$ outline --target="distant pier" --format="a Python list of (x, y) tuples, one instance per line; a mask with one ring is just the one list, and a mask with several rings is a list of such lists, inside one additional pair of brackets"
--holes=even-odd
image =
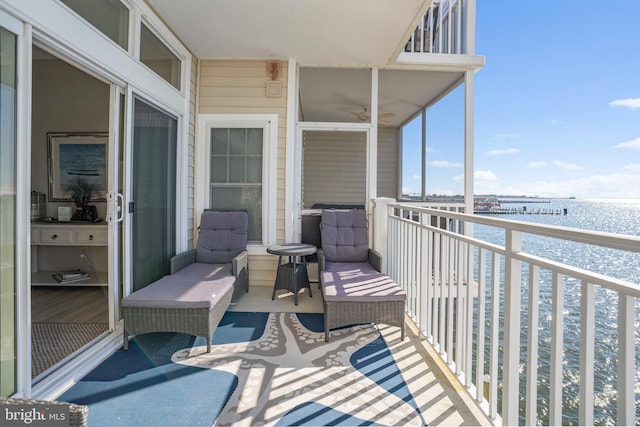
[[(516, 199), (508, 200), (500, 200), (494, 196), (478, 196), (474, 198), (474, 214), (489, 214), (512, 215), (568, 215), (568, 208), (528, 208), (525, 204), (535, 203), (550, 203), (550, 200), (543, 200), (539, 199), (535, 200), (520, 200)], [(524, 204), (522, 207), (507, 207), (501, 205), (503, 204), (516, 204), (514, 203)]]
[(527, 207), (515, 208), (495, 207), (485, 210), (474, 210), (474, 214), (490, 214), (513, 215), (567, 215), (568, 213), (567, 208), (559, 209), (545, 209), (541, 208), (535, 209), (527, 209)]

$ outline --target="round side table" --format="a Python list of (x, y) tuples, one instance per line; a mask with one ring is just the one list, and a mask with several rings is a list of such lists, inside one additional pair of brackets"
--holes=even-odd
[[(277, 290), (284, 289), (294, 293), (294, 299), (295, 305), (298, 305), (298, 291), (303, 288), (308, 288), (310, 297), (312, 297), (310, 284), (308, 276), (305, 256), (311, 255), (316, 253), (317, 249), (314, 245), (301, 243), (286, 243), (272, 246), (267, 249), (268, 253), (279, 256), (278, 263), (278, 267), (272, 295), (274, 301)], [(282, 263), (282, 256), (289, 258), (287, 263)]]

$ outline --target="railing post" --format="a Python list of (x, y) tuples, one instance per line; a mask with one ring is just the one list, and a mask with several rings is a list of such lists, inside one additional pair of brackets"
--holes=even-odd
[(388, 261), (387, 256), (388, 226), (388, 205), (395, 202), (395, 199), (382, 197), (373, 199), (373, 226), (373, 248), (382, 255), (382, 273), (387, 273), (387, 265)]
[(504, 323), (504, 347), (503, 362), (504, 366), (503, 377), (504, 382), (502, 415), (503, 425), (518, 425), (519, 421), (519, 368), (520, 346), (521, 272), (521, 262), (513, 257), (514, 254), (520, 252), (522, 248), (522, 233), (508, 229), (506, 233), (505, 246), (506, 251), (505, 260)]
[(617, 421), (618, 425), (634, 425), (636, 421), (635, 418), (635, 394), (634, 390), (635, 376), (635, 351), (634, 338), (635, 308), (635, 301), (633, 297), (620, 293), (618, 297), (618, 352), (617, 381)]

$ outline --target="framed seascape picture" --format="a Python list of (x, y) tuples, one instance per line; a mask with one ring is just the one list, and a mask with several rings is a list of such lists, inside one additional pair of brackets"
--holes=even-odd
[(66, 190), (72, 180), (84, 180), (89, 184), (94, 185), (97, 190), (90, 201), (106, 201), (107, 179), (107, 153), (108, 133), (47, 133), (48, 145), (49, 189), (49, 201), (56, 202), (73, 200)]

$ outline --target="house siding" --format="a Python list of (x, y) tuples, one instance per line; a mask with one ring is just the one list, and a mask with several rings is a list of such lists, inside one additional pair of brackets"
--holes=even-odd
[[(314, 203), (343, 204), (365, 204), (366, 172), (366, 139), (363, 133), (351, 132), (305, 131), (303, 138), (304, 149), (303, 162), (303, 203), (305, 208), (311, 208)], [(398, 190), (398, 127), (378, 127), (378, 136), (377, 197), (397, 198)]]
[[(287, 89), (288, 69), (286, 61), (282, 61), (281, 73), (278, 78), (282, 83), (282, 96), (278, 98), (266, 98), (266, 83), (272, 78), (267, 72), (267, 60), (201, 60), (200, 65), (198, 104), (198, 114), (278, 114), (277, 193), (276, 240), (283, 243), (285, 234), (285, 177), (287, 106)], [(278, 259), (270, 255), (251, 255), (249, 261), (251, 286), (273, 286)]]
[(330, 204), (366, 204), (366, 133), (359, 132), (305, 131), (303, 138), (303, 203), (305, 208), (311, 208), (315, 203)]
[(186, 216), (187, 228), (186, 232), (187, 240), (187, 248), (195, 248), (194, 231), (194, 215), (195, 161), (195, 134), (197, 114), (197, 102), (198, 64), (196, 59), (192, 58), (191, 64), (190, 83), (189, 111), (188, 124), (188, 142), (187, 165), (187, 201)]
[(396, 199), (398, 196), (398, 190), (399, 138), (399, 129), (394, 127), (378, 127), (378, 148), (377, 193), (377, 197), (387, 197)]

